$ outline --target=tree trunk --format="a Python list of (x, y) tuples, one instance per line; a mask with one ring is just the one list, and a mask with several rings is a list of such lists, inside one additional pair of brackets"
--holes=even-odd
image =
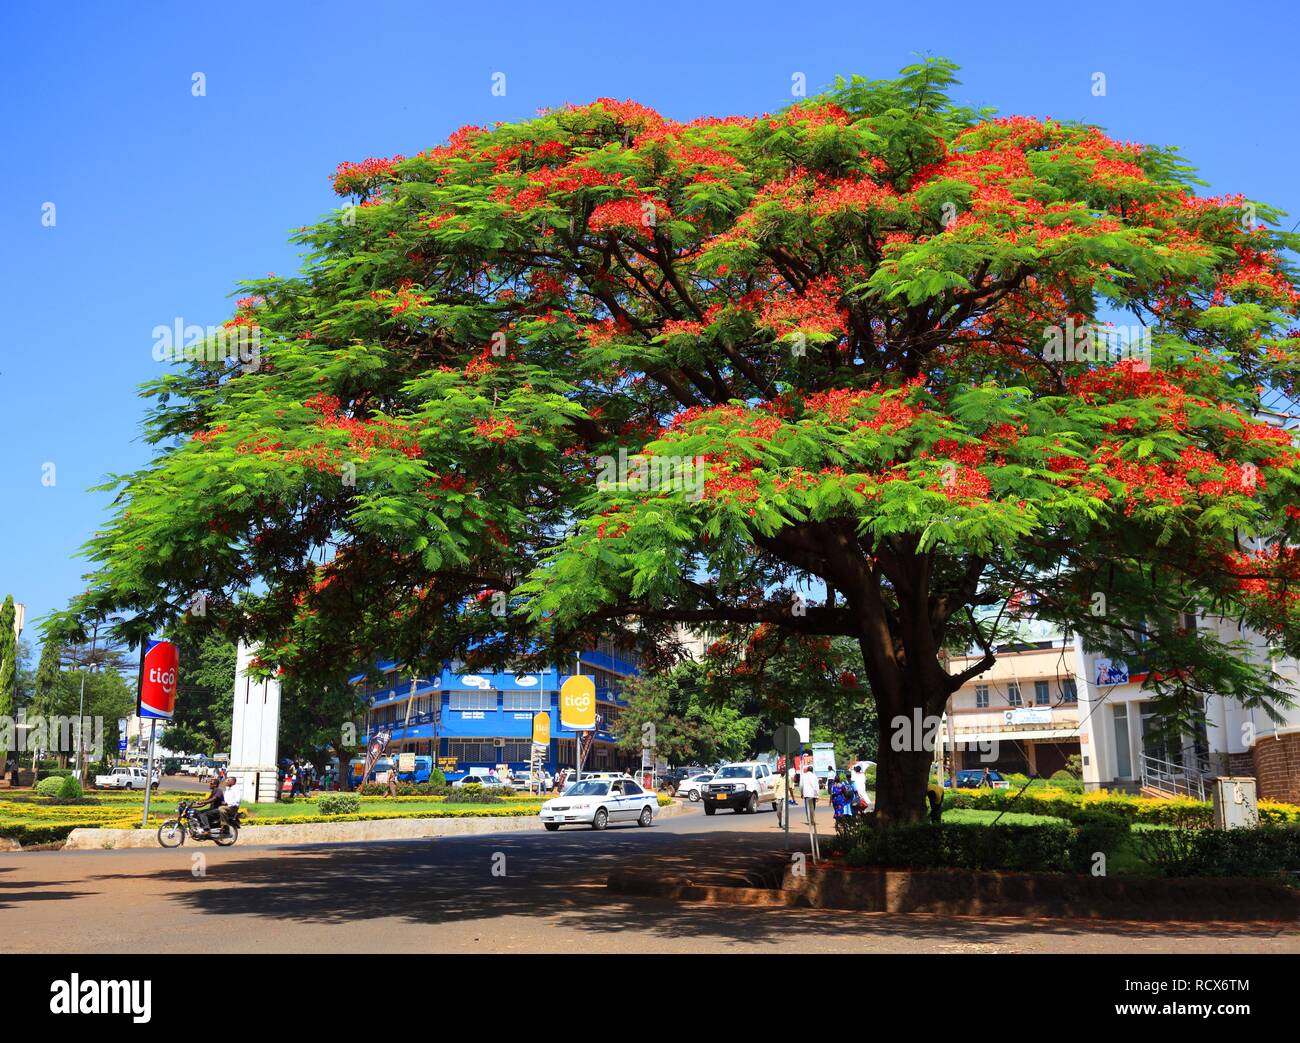
[(878, 718), (879, 750), (876, 777), (876, 817), (879, 822), (923, 822), (928, 814), (926, 795), (933, 752), (922, 749), (894, 749), (899, 732), (883, 714)]
[(884, 822), (920, 822), (928, 816), (926, 795), (940, 717), (951, 691), (950, 678), (938, 660), (932, 635), (914, 631), (900, 638), (884, 627), (865, 627), (861, 642), (866, 670), (877, 704), (878, 756), (876, 779), (877, 820)]

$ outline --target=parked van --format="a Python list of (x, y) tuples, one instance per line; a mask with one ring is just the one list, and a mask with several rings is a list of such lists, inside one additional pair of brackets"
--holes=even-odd
[(399, 770), (398, 777), (399, 782), (426, 783), (431, 781), (434, 764), (433, 756), (428, 755), (415, 755), (415, 767), (413, 771), (403, 772)]

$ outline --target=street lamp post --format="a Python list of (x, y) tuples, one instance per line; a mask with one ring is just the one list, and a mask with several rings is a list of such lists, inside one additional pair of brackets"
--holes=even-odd
[[(19, 671), (18, 667), (19, 653), (19, 641), (25, 625), (25, 603), (17, 602), (14, 605), (14, 678), (11, 707), (14, 714), (19, 716)], [(11, 784), (17, 781), (20, 761), (20, 752), (15, 752), (14, 759), (14, 773), (11, 777)], [(38, 763), (33, 760), (33, 787), (37, 781), (38, 769)], [(4, 775), (5, 764), (0, 762), (0, 778)], [(0, 758), (1, 762), (6, 758)]]
[[(84, 784), (84, 771), (82, 761), (84, 746), (83, 739), (84, 717), (84, 704), (86, 672), (84, 668), (81, 673), (79, 707), (79, 712), (77, 726), (77, 744), (76, 759), (78, 780)], [(92, 633), (92, 642), (88, 665), (93, 666), (96, 647), (98, 626), (97, 620)]]

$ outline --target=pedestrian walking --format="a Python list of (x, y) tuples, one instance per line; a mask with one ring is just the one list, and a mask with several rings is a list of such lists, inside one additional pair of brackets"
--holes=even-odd
[(871, 808), (871, 801), (867, 786), (866, 775), (861, 765), (857, 765), (853, 768), (852, 783), (857, 797), (855, 810), (859, 812), (869, 812)]
[(844, 776), (837, 773), (830, 783), (829, 794), (832, 803), (833, 815), (837, 819), (853, 816), (855, 811), (856, 793), (851, 782)]
[(809, 825), (814, 824), (816, 804), (820, 793), (819, 779), (811, 769), (806, 769), (799, 773), (801, 794), (803, 798), (806, 820)]
[(787, 801), (788, 792), (786, 774), (782, 771), (777, 773), (774, 782), (774, 794), (778, 815), (778, 825), (784, 828), (789, 813)]

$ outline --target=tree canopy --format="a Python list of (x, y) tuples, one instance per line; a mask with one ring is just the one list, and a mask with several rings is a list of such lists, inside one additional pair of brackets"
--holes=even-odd
[[(895, 715), (940, 712), (951, 692), (992, 663), (999, 637), (974, 610), (996, 603), (1058, 621), (1115, 655), (1142, 656), (1163, 709), (1177, 719), (1196, 715), (1202, 694), (1217, 690), (1263, 706), (1283, 697), (1275, 678), (1205, 632), (1181, 629), (1178, 614), (1194, 605), (1233, 616), (1296, 651), (1296, 447), (1285, 423), (1300, 361), (1295, 278), (1276, 211), (1238, 196), (1200, 197), (1194, 173), (1172, 148), (1116, 141), (1092, 126), (964, 109), (949, 100), (955, 67), (936, 59), (877, 82), (855, 77), (773, 114), (675, 121), (634, 102), (609, 100), (551, 110), (523, 123), (464, 128), (421, 154), (341, 163), (333, 184), (349, 203), (296, 236), (309, 252), (301, 273), (250, 281), (228, 329), (257, 333), (253, 360), (198, 358), (150, 383), (147, 434), (160, 451), (144, 470), (116, 479), (118, 512), (87, 548), (98, 568), (76, 615), (129, 610), (136, 634), (162, 628), (202, 595), (204, 624), (262, 641), (264, 662), (297, 676), (333, 676), (382, 652), (419, 666), (456, 651), (467, 660), (555, 654), (622, 626), (653, 651), (672, 651), (672, 626), (757, 625), (858, 641), (884, 735)], [(929, 754), (879, 744), (882, 817), (918, 816)], [(987, 654), (963, 673), (948, 672), (945, 648), (980, 646)], [(1119, 356), (1096, 348), (1127, 323), (1134, 328)]]

